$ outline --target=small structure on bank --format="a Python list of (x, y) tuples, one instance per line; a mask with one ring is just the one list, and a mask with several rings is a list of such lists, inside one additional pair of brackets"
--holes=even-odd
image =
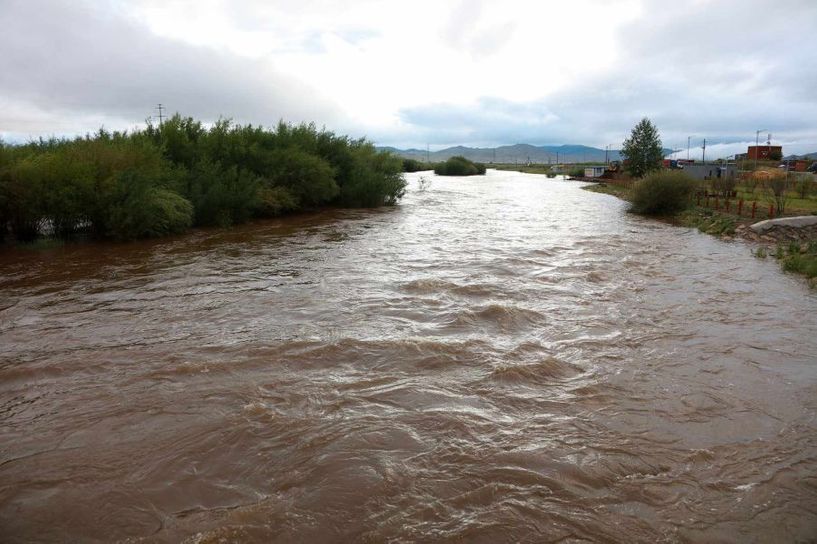
[(606, 170), (606, 166), (602, 165), (603, 166), (593, 166), (585, 167), (584, 172), (584, 178), (597, 178), (602, 177)]
[(703, 180), (717, 179), (723, 177), (735, 177), (737, 173), (736, 165), (732, 164), (721, 165), (715, 164), (684, 164), (682, 168), (685, 173), (694, 179)]

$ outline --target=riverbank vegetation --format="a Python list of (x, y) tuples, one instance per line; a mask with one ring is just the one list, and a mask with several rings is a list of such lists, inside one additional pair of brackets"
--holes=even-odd
[(543, 174), (549, 177), (554, 177), (560, 175), (575, 177), (583, 177), (585, 167), (590, 166), (601, 166), (605, 163), (593, 162), (585, 163), (565, 163), (554, 165), (545, 163), (537, 164), (491, 164), (490, 167), (498, 170), (511, 171), (516, 171), (524, 173)]
[(631, 189), (627, 186), (619, 184), (609, 183), (603, 180), (601, 182), (583, 186), (582, 189), (593, 192), (612, 195), (624, 200), (629, 201), (630, 199)]
[(806, 244), (801, 244), (796, 242), (792, 242), (786, 245), (782, 244), (778, 245), (774, 252), (769, 251), (766, 246), (762, 246), (753, 253), (759, 258), (765, 258), (770, 255), (774, 257), (779, 261), (782, 268), (786, 271), (802, 275), (806, 277), (811, 287), (817, 287), (817, 241), (812, 241)]
[(433, 170), (435, 168), (435, 164), (433, 163), (416, 160), (417, 159), (403, 158), (402, 161), (402, 168), (403, 172), (410, 173), (416, 172)]
[[(754, 192), (759, 191), (761, 198), (765, 192), (772, 206), (774, 206), (774, 190), (770, 188), (742, 179), (734, 187), (731, 207), (727, 209), (723, 201), (718, 209), (706, 207), (702, 197), (700, 206), (693, 202), (678, 214), (670, 217), (672, 223), (687, 227), (695, 228), (704, 233), (728, 238), (748, 231), (748, 225), (768, 218), (767, 211), (758, 209), (755, 218), (751, 217), (751, 207), (747, 205), (741, 209), (734, 202), (740, 198), (758, 197)], [(767, 245), (760, 245), (754, 254), (763, 259), (769, 255), (776, 257), (784, 270), (805, 276), (812, 287), (817, 287), (817, 239), (803, 242), (780, 242), (772, 252)], [(601, 183), (582, 187), (589, 191), (613, 195), (627, 201), (632, 202), (639, 182), (629, 183)], [(785, 197), (797, 203), (797, 210), (791, 205), (787, 208), (790, 214), (817, 213), (817, 199), (811, 200), (813, 193), (804, 199), (799, 199), (799, 194), (789, 194)], [(709, 182), (702, 182), (701, 190), (716, 191)], [(797, 187), (790, 183), (788, 190), (796, 193)]]
[(732, 215), (717, 212), (713, 210), (699, 207), (693, 207), (682, 212), (677, 218), (678, 223), (684, 226), (697, 228), (699, 231), (716, 236), (730, 236), (734, 234), (738, 225), (738, 220)]
[(674, 215), (689, 208), (697, 185), (695, 181), (683, 172), (663, 170), (650, 174), (635, 183), (632, 190), (630, 212), (646, 215)]
[(257, 217), (268, 217), (325, 206), (370, 207), (395, 204), (405, 192), (401, 160), (390, 154), (377, 152), (372, 144), (363, 139), (356, 140), (308, 125), (291, 125), (281, 122), (274, 130), (222, 120), (207, 128), (201, 122), (176, 115), (158, 126), (150, 124), (144, 129), (131, 132), (109, 132), (103, 129), (81, 138), (40, 140), (23, 145), (0, 145), (0, 239), (9, 235), (19, 241), (32, 241), (44, 235), (64, 239), (80, 235), (100, 238), (131, 239), (180, 233), (192, 226), (226, 226)]
[(797, 243), (793, 243), (782, 249), (782, 251), (778, 251), (778, 255), (784, 270), (804, 275), (811, 280), (817, 278), (817, 241), (813, 241), (804, 246)]
[(483, 175), (486, 173), (486, 165), (473, 162), (461, 156), (454, 156), (443, 162), (436, 165), (434, 169), (435, 174), (446, 176), (460, 176)]

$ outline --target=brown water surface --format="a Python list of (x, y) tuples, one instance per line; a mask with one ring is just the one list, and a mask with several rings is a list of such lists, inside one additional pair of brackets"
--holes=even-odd
[(613, 197), (580, 191), (579, 184), (537, 176), (490, 171), (486, 178), (434, 179), (426, 191), (418, 191), (417, 174), (401, 207), (370, 211), (337, 211), (135, 244), (78, 244), (47, 251), (5, 250), (0, 256), (0, 541), (211, 542), (797, 542), (817, 538), (817, 297), (801, 279), (782, 273), (774, 261), (753, 258), (748, 247), (624, 213), (624, 204)]

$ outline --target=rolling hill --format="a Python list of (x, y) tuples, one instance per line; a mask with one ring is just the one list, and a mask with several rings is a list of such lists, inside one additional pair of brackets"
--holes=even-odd
[[(581, 162), (605, 162), (605, 150), (582, 145), (563, 145), (535, 146), (527, 144), (516, 144), (491, 148), (475, 148), (463, 146), (456, 146), (428, 153), (424, 150), (418, 149), (400, 149), (392, 147), (381, 147), (377, 149), (392, 152), (402, 157), (424, 161), (439, 162), (458, 155), (473, 161), (487, 163), (549, 163), (566, 162), (570, 163)], [(609, 160), (620, 160), (619, 150), (610, 150), (607, 156)], [(672, 152), (668, 148), (665, 153)]]

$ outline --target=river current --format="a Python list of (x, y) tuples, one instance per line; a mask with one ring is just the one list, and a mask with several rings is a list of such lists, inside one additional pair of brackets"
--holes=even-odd
[[(0, 255), (0, 541), (6, 542), (808, 542), (817, 536), (817, 296), (800, 278), (783, 273), (773, 259), (755, 259), (748, 246), (625, 213), (625, 204), (613, 197), (581, 190), (581, 183), (492, 170), (485, 177), (445, 178), (411, 173), (407, 197), (394, 209), (330, 211), (132, 244), (73, 244), (49, 250), (5, 249)], [(431, 182), (421, 191), (419, 176)]]

